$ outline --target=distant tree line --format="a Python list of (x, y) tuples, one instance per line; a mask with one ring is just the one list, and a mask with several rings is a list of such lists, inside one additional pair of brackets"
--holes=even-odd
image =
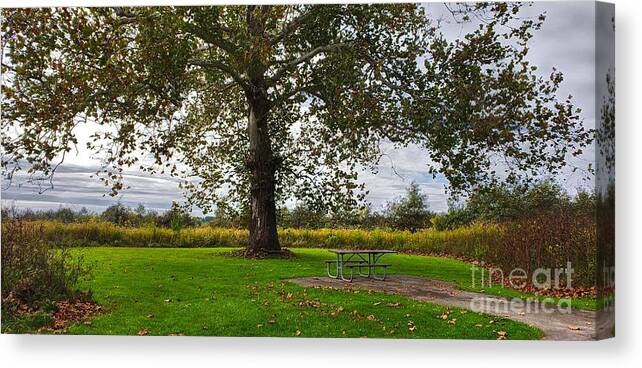
[[(348, 210), (332, 211), (311, 203), (301, 202), (290, 208), (284, 206), (277, 209), (278, 222), (282, 228), (305, 228), (309, 229), (328, 228), (360, 228), (364, 229), (385, 228), (401, 230), (417, 231), (431, 226), (430, 219), (435, 215), (427, 206), (427, 196), (421, 193), (419, 186), (413, 182), (409, 186), (403, 196), (387, 203), (385, 207), (378, 211), (373, 210), (371, 206), (367, 205)], [(223, 227), (246, 228), (249, 221), (250, 213), (248, 208), (235, 209), (225, 205), (219, 205), (213, 216), (208, 220), (212, 226)]]
[[(374, 210), (369, 205), (334, 213), (309, 203), (299, 203), (291, 208), (285, 207), (279, 208), (277, 213), (280, 226), (284, 228), (358, 228), (367, 229), (382, 228), (415, 232), (424, 229), (449, 230), (470, 225), (476, 222), (489, 223), (503, 223), (560, 211), (581, 215), (593, 215), (596, 208), (596, 196), (592, 193), (582, 191), (572, 197), (558, 184), (552, 181), (543, 181), (531, 186), (498, 186), (473, 192), (468, 198), (457, 203), (451, 203), (447, 213), (435, 213), (429, 209), (426, 196), (415, 182), (410, 184), (403, 196), (389, 202), (380, 210)], [(174, 201), (170, 209), (164, 212), (146, 209), (141, 203), (134, 209), (119, 203), (110, 206), (100, 214), (93, 214), (84, 208), (77, 211), (67, 208), (45, 211), (2, 209), (3, 218), (18, 217), (28, 220), (51, 220), (67, 223), (100, 220), (123, 226), (135, 227), (154, 226), (176, 229), (205, 225), (228, 228), (247, 228), (251, 212), (246, 208), (235, 208), (224, 202), (219, 203), (213, 215), (204, 217), (193, 216), (188, 208)]]
[(108, 207), (100, 214), (91, 213), (84, 207), (79, 210), (75, 210), (63, 207), (55, 210), (35, 211), (31, 209), (18, 210), (13, 207), (2, 207), (2, 219), (16, 218), (24, 220), (47, 220), (68, 223), (93, 221), (106, 221), (121, 226), (133, 227), (150, 226), (156, 226), (176, 229), (180, 229), (186, 227), (192, 227), (204, 224), (207, 220), (191, 215), (189, 209), (177, 202), (173, 202), (169, 210), (162, 212), (146, 209), (141, 203), (135, 208), (128, 207), (119, 202)]
[(542, 215), (554, 213), (563, 213), (578, 216), (594, 216), (596, 211), (597, 199), (596, 195), (592, 192), (580, 190), (575, 196), (570, 196), (566, 190), (554, 181), (544, 180), (530, 186), (515, 185), (511, 186), (502, 185), (475, 191), (461, 204), (451, 203), (447, 213), (434, 216), (431, 220), (433, 226), (439, 230), (447, 230), (469, 225), (475, 222), (494, 223), (503, 223), (537, 217)]

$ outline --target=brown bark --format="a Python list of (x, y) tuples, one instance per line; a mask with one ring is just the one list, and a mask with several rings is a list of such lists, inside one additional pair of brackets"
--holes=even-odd
[(263, 5), (257, 15), (256, 6), (248, 6), (246, 13), (248, 28), (251, 38), (258, 41), (249, 48), (249, 62), (245, 71), (248, 77), (248, 83), (245, 87), (245, 93), (248, 104), (248, 132), (250, 147), (246, 164), (251, 175), (250, 186), (250, 200), (251, 216), (249, 230), (249, 241), (246, 251), (246, 256), (254, 257), (272, 254), (281, 254), (281, 248), (278, 240), (275, 195), (275, 175), (278, 165), (273, 152), (269, 132), (268, 120), (271, 104), (267, 96), (267, 88), (264, 75), (266, 68), (262, 62), (261, 53), (264, 44), (265, 30), (265, 14), (269, 11), (269, 7)]
[(249, 107), (248, 126), (248, 132), (250, 143), (249, 156), (247, 162), (248, 168), (251, 173), (250, 199), (251, 207), (251, 216), (249, 230), (249, 242), (245, 255), (254, 257), (271, 254), (279, 254), (281, 250), (277, 233), (276, 205), (275, 200), (275, 175), (277, 164), (272, 149), (268, 128), (269, 102), (258, 82), (254, 88), (246, 93)]

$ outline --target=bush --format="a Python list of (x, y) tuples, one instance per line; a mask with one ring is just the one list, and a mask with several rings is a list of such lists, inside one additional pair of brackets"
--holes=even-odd
[(36, 309), (53, 301), (77, 297), (79, 293), (76, 288), (77, 281), (88, 273), (88, 269), (84, 265), (81, 258), (70, 255), (69, 250), (65, 247), (54, 246), (52, 242), (46, 241), (45, 228), (42, 224), (12, 219), (3, 221), (1, 238), (2, 242), (1, 260), (2, 264), (2, 301), (3, 319), (6, 312), (11, 317), (21, 305), (26, 305)]
[(595, 286), (598, 256), (597, 251), (597, 227), (594, 215), (579, 215), (571, 210), (545, 212), (538, 215), (501, 224), (503, 235), (501, 239), (487, 256), (486, 260), (500, 266), (504, 271), (509, 272), (518, 267), (524, 269), (530, 275), (538, 268), (550, 269), (565, 268), (570, 261), (574, 271), (572, 278), (574, 286)]
[(426, 204), (426, 196), (422, 194), (417, 184), (413, 181), (406, 191), (405, 196), (397, 201), (389, 203), (385, 214), (389, 221), (392, 228), (399, 230), (408, 230), (413, 232), (430, 226), (429, 219), (432, 215)]
[(197, 226), (198, 220), (190, 215), (188, 209), (182, 206), (176, 202), (172, 202), (171, 208), (160, 216), (157, 220), (157, 225), (160, 226), (170, 228), (175, 231), (179, 231), (186, 227), (192, 227)]
[(493, 187), (479, 189), (471, 194), (467, 201), (465, 208), (473, 219), (478, 221), (498, 223), (526, 218), (533, 218), (541, 214), (553, 211), (561, 211), (574, 206), (582, 206), (595, 211), (595, 199), (592, 195), (582, 192), (573, 199), (569, 196), (565, 189), (555, 182), (544, 180), (531, 186), (517, 185), (513, 186), (499, 185)]
[(448, 212), (444, 214), (440, 214), (436, 215), (431, 218), (431, 222), (434, 228), (439, 231), (452, 230), (462, 227), (470, 226), (475, 219), (475, 217), (468, 209), (464, 208), (451, 208)]

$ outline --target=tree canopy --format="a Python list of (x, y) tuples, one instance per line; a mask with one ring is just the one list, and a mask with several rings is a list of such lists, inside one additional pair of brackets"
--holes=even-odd
[(555, 70), (545, 79), (528, 60), (528, 42), (545, 18), (521, 18), (519, 3), (479, 3), (448, 8), (457, 22), (478, 19), (479, 26), (459, 39), (450, 41), (440, 31), (441, 21), (433, 17), (428, 6), (416, 4), (169, 7), (10, 9), (3, 11), (2, 166), (7, 178), (23, 168), (39, 179), (49, 180), (59, 163), (77, 145), (76, 128), (88, 123), (98, 127), (88, 149), (101, 153), (104, 164), (98, 175), (115, 194), (124, 188), (123, 173), (129, 167), (181, 177), (190, 201), (208, 212), (222, 195), (252, 208), (251, 231), (266, 223), (276, 231), (274, 205), (291, 198), (334, 208), (354, 206), (367, 192), (357, 177), (362, 168), (374, 169), (381, 156), (382, 141), (401, 147), (414, 143), (426, 149), (431, 163), (425, 170), (434, 175), (443, 174), (455, 193), (502, 181), (526, 181), (542, 172), (554, 174), (562, 169), (569, 155), (578, 155), (591, 139), (571, 98), (557, 96), (563, 75)]

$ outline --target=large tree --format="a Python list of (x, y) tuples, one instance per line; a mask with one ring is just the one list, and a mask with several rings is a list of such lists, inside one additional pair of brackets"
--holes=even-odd
[(356, 176), (360, 169), (374, 168), (381, 156), (381, 142), (401, 147), (414, 143), (426, 148), (431, 162), (427, 171), (445, 175), (452, 191), (461, 191), (499, 181), (519, 181), (541, 171), (554, 173), (563, 168), (567, 155), (578, 154), (590, 139), (571, 100), (556, 95), (563, 76), (555, 71), (543, 79), (527, 60), (528, 41), (544, 19), (520, 17), (520, 3), (446, 6), (455, 21), (480, 24), (458, 40), (449, 40), (440, 32), (441, 20), (431, 16), (429, 7), (416, 4), (102, 8), (16, 9), (3, 11), (2, 33), (3, 53), (2, 117), (3, 171), (9, 179), (17, 170), (26, 169), (34, 179), (48, 179), (77, 142), (77, 125), (91, 123), (97, 132), (87, 148), (100, 152), (104, 163), (99, 176), (114, 194), (124, 188), (123, 171), (134, 166), (155, 173), (170, 173), (181, 177), (190, 201), (207, 211), (223, 196), (249, 208), (251, 215), (248, 255), (279, 251), (276, 214), (278, 204), (292, 198), (335, 208), (354, 205), (367, 192)]

